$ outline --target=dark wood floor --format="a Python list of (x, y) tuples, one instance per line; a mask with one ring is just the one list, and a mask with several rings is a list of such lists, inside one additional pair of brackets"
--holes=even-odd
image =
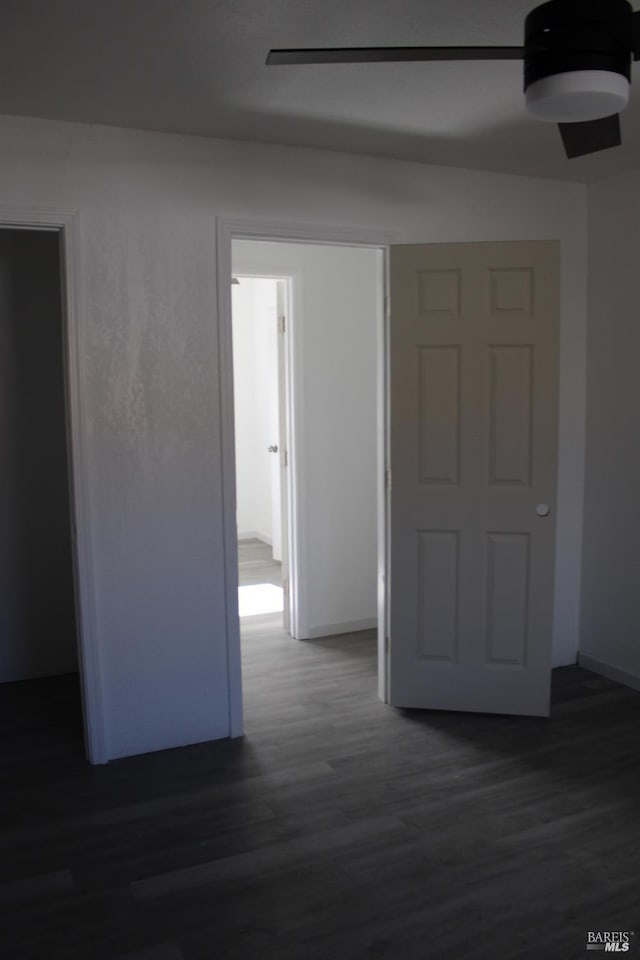
[(64, 678), (0, 688), (1, 813), (0, 832), (0, 954), (4, 960), (419, 960), (572, 960), (584, 957), (588, 930), (640, 930), (640, 788), (639, 775), (640, 695), (575, 667), (554, 671), (552, 718), (545, 720), (398, 711), (377, 701), (373, 633), (302, 643), (287, 639), (267, 616), (242, 626), (247, 737), (119, 761), (102, 768), (89, 768), (82, 758), (76, 681)]

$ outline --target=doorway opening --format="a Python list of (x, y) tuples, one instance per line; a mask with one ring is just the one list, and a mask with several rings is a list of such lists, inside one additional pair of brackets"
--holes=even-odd
[[(384, 629), (385, 504), (384, 471), (386, 432), (384, 409), (384, 251), (381, 246), (231, 238), (231, 320), (234, 390), (236, 513), (240, 628), (245, 695), (248, 703), (267, 672), (284, 674), (288, 669), (281, 657), (287, 652), (300, 664), (304, 655), (293, 641), (311, 641), (329, 655), (349, 657), (348, 650), (368, 659), (374, 689), (381, 639)], [(266, 637), (273, 647), (266, 652)]]
[[(360, 538), (352, 536), (337, 549), (331, 529), (350, 530), (346, 503), (356, 516), (365, 499), (365, 485), (350, 487), (351, 443), (367, 420), (358, 414), (355, 431), (344, 433), (344, 425), (358, 406), (345, 391), (345, 381), (360, 383), (367, 336), (351, 340), (351, 315), (335, 326), (340, 307), (347, 303), (354, 313), (368, 289), (392, 293), (394, 322), (379, 320), (377, 343), (377, 459), (371, 473), (377, 481), (378, 692), (381, 700), (398, 707), (547, 716), (554, 616), (555, 502), (557, 479), (559, 280), (559, 249), (557, 241), (529, 241), (402, 244), (356, 238), (352, 232), (343, 249), (377, 251), (384, 283), (360, 283), (353, 298), (346, 293), (346, 276), (316, 284), (301, 270), (304, 297), (294, 298), (292, 331), (302, 316), (293, 365), (293, 436), (299, 454), (291, 459), (300, 492), (293, 510), (298, 534), (298, 587), (302, 640), (365, 629), (364, 621), (331, 621), (316, 601), (328, 579), (335, 589), (330, 599), (356, 595), (346, 584), (353, 569), (348, 552)], [(336, 249), (321, 227), (243, 226), (234, 221), (218, 223), (219, 277), (230, 277), (237, 245), (294, 251), (312, 246), (325, 252)], [(230, 735), (243, 733), (241, 661), (236, 599), (233, 594), (235, 525), (226, 509)], [(232, 409), (228, 376), (221, 370), (225, 459), (223, 477), (228, 507), (233, 445), (228, 435)], [(231, 366), (230, 319), (224, 291), (221, 295), (222, 352)], [(319, 324), (308, 318), (321, 303)]]
[(65, 360), (66, 341), (61, 230), (21, 229), (2, 227), (0, 233), (0, 446), (3, 466), (0, 475), (0, 697), (4, 749), (17, 762), (29, 737), (59, 756), (84, 754), (83, 722), (77, 630)]

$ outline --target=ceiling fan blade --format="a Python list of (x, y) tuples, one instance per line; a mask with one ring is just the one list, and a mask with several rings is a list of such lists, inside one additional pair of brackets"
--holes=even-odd
[(524, 58), (524, 47), (448, 47), (378, 47), (291, 49), (271, 49), (266, 60), (266, 65), (285, 65), (350, 63), (482, 60), (519, 60)]
[(621, 145), (622, 144), (619, 114), (615, 114), (608, 117), (592, 121), (558, 124), (567, 156), (571, 159)]

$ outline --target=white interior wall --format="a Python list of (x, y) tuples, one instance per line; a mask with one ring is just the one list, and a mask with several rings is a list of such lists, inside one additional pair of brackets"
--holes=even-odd
[(578, 632), (584, 455), (587, 206), (584, 186), (306, 149), (160, 134), (5, 116), (0, 119), (0, 207), (32, 213), (39, 208), (76, 212), (78, 219), (79, 332), (82, 361), (81, 380), (97, 628), (108, 756), (115, 757), (228, 735), (229, 723), (221, 473), (214, 216), (306, 222), (395, 233), (398, 242), (560, 239), (562, 247), (560, 445), (554, 658), (557, 664), (575, 660)]
[(255, 279), (253, 283), (254, 355), (256, 446), (254, 453), (254, 462), (256, 466), (256, 502), (257, 508), (256, 525), (257, 537), (272, 545), (274, 537), (274, 520), (273, 509), (274, 483), (278, 481), (273, 470), (274, 462), (277, 463), (277, 456), (268, 452), (268, 447), (278, 443), (277, 423), (273, 423), (274, 395), (277, 403), (277, 314), (275, 281)]
[(242, 540), (256, 536), (256, 522), (254, 454), (256, 448), (255, 431), (255, 382), (253, 374), (254, 354), (252, 297), (250, 287), (232, 286), (232, 324), (235, 434), (236, 484), (236, 504), (238, 535)]
[(300, 577), (305, 581), (298, 585), (299, 639), (361, 629), (375, 625), (377, 613), (376, 360), (377, 324), (381, 309), (382, 279), (379, 273), (379, 255), (375, 249), (235, 240), (233, 244), (233, 272), (292, 275), (293, 304), (288, 326), (294, 342), (293, 377), (296, 472), (299, 482), (297, 528), (304, 531), (299, 548)]
[[(268, 446), (278, 443), (277, 401), (278, 397), (276, 280), (243, 277), (238, 285), (232, 287), (235, 434), (236, 448), (236, 496), (238, 537), (244, 539), (256, 537), (269, 544), (278, 539), (277, 530), (279, 523), (279, 475), (273, 469), (278, 457), (268, 452)], [(278, 509), (274, 517), (274, 501)]]
[(640, 170), (597, 183), (590, 190), (590, 267), (588, 358), (588, 396), (582, 621), (580, 648), (582, 662), (640, 688), (640, 599), (637, 582), (640, 517), (640, 454), (638, 446), (640, 419), (637, 397), (640, 356), (640, 324), (638, 320), (638, 252), (640, 248)]
[(280, 435), (280, 415), (279, 406), (280, 392), (278, 352), (278, 280), (265, 291), (265, 297), (260, 300), (265, 303), (267, 327), (266, 362), (263, 360), (261, 368), (266, 378), (264, 394), (267, 399), (267, 417), (268, 435), (267, 446), (275, 445), (278, 449), (277, 453), (269, 453), (270, 482), (271, 501), (270, 506), (272, 555), (274, 560), (282, 561), (282, 531), (281, 470), (280, 463), (282, 447), (286, 447), (286, 437)]

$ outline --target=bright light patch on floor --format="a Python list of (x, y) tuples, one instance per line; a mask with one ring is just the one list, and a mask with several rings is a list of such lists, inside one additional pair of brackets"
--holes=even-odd
[(267, 583), (241, 586), (238, 590), (239, 598), (239, 614), (240, 618), (272, 613), (282, 612), (284, 608), (283, 593), (282, 587)]

